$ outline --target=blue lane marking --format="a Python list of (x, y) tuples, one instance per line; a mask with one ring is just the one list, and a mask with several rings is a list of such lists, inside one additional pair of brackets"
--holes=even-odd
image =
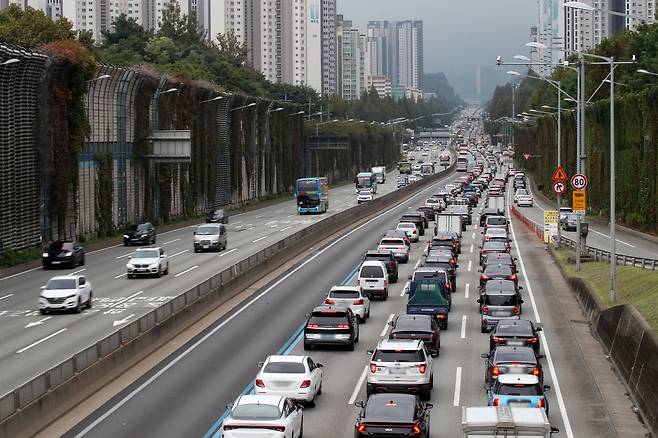
[[(304, 323), (299, 327), (297, 328), (293, 334), (279, 350), (275, 355), (288, 355), (303, 338), (303, 331), (305, 323)], [(208, 431), (204, 434), (203, 438), (220, 438), (220, 429), (223, 422), (230, 412), (228, 408), (227, 408), (222, 415), (212, 425)], [(356, 276), (361, 265), (359, 263), (347, 276), (339, 285), (347, 285), (352, 282)], [(244, 388), (240, 395), (240, 396), (254, 393), (254, 383), (252, 382)]]

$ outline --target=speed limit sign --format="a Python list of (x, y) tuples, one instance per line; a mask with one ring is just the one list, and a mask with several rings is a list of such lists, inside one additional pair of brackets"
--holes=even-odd
[(583, 174), (578, 173), (573, 175), (570, 181), (571, 185), (571, 187), (575, 190), (584, 190), (587, 186), (588, 182), (587, 177)]

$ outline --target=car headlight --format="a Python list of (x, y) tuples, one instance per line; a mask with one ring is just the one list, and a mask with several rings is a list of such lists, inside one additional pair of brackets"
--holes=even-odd
[(123, 237), (125, 238), (129, 238), (129, 235), (124, 234)]
[(129, 269), (133, 269), (134, 268), (133, 264), (128, 264), (125, 266)]
[(151, 264), (148, 266), (151, 268), (157, 268), (158, 266), (158, 262), (155, 262)]
[(73, 298), (74, 298), (78, 295), (74, 294), (72, 295), (70, 295), (64, 298), (67, 300)]
[(42, 257), (46, 258), (49, 257), (49, 254), (44, 252), (42, 255)]
[(64, 256), (71, 256), (73, 254), (72, 251), (66, 251), (65, 253), (64, 251)]

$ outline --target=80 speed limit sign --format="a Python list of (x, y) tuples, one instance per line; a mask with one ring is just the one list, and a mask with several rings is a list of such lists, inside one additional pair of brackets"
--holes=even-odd
[(584, 175), (579, 173), (573, 175), (570, 181), (571, 187), (576, 190), (582, 190), (586, 188), (588, 183), (587, 177)]

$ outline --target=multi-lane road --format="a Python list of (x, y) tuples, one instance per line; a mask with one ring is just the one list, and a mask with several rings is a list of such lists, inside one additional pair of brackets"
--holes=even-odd
[[(118, 245), (87, 253), (85, 266), (63, 270), (46, 270), (36, 268), (0, 279), (0, 370), (0, 394), (6, 393), (123, 326), (230, 266), (285, 237), (324, 218), (356, 205), (356, 198), (353, 185), (349, 184), (330, 190), (330, 210), (324, 215), (297, 215), (294, 200), (288, 201), (231, 217), (228, 227), (228, 249), (222, 252), (196, 253), (192, 249), (193, 226), (158, 234), (156, 246), (160, 246), (169, 254), (170, 274), (159, 278), (140, 278), (130, 280), (126, 278), (126, 264), (128, 257), (137, 248)], [(94, 296), (93, 308), (78, 314), (61, 314), (41, 315), (38, 310), (37, 301), (40, 291), (52, 276), (81, 272), (92, 284)], [(387, 182), (378, 188), (377, 197), (396, 189), (397, 169), (387, 174)]]
[[(449, 174), (442, 181), (311, 252), (304, 260), (255, 293), (253, 297), (240, 304), (133, 384), (114, 397), (68, 432), (67, 437), (139, 436), (144, 437), (217, 437), (226, 406), (242, 393), (249, 392), (260, 361), (270, 354), (303, 354), (300, 332), (306, 313), (321, 302), (331, 285), (354, 282), (355, 271), (364, 252), (376, 247), (382, 234), (395, 226), (403, 213), (419, 206), (432, 191), (457, 177)], [(518, 259), (524, 298), (524, 317), (541, 324), (546, 382), (554, 388), (549, 394), (551, 422), (562, 430), (561, 436), (570, 438), (617, 436), (598, 387), (578, 346), (568, 313), (557, 297), (567, 290), (540, 242), (518, 224), (512, 225), (513, 253)], [(432, 429), (435, 436), (458, 437), (462, 406), (479, 406), (487, 404), (483, 386), (484, 364), (480, 354), (488, 351), (488, 337), (480, 332), (480, 321), (477, 304), (479, 228), (475, 225), (464, 232), (459, 263), (458, 288), (454, 296), (448, 331), (442, 332), (441, 355), (434, 362)], [(323, 392), (315, 407), (304, 410), (304, 429), (306, 436), (330, 438), (351, 437), (357, 412), (354, 401), (366, 399), (364, 377), (369, 358), (367, 354), (387, 332), (387, 323), (394, 314), (404, 313), (406, 299), (402, 291), (407, 277), (421, 257), (429, 235), (413, 245), (411, 262), (400, 266), (400, 282), (391, 287), (388, 301), (372, 303), (371, 318), (361, 327), (360, 341), (353, 352), (336, 349), (310, 351), (314, 361), (324, 364)]]

